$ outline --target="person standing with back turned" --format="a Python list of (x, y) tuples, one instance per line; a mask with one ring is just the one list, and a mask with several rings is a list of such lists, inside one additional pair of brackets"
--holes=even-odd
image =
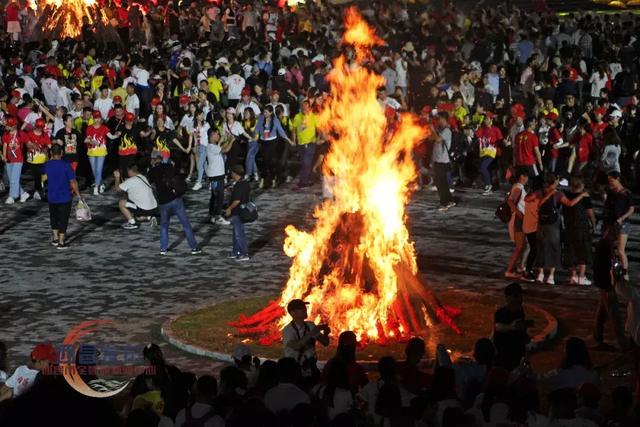
[(169, 231), (170, 219), (172, 215), (177, 216), (183, 228), (188, 243), (191, 249), (191, 255), (200, 255), (202, 252), (198, 245), (186, 213), (183, 201), (182, 196), (186, 190), (186, 183), (181, 183), (184, 188), (178, 188), (177, 184), (182, 178), (177, 177), (173, 164), (163, 162), (163, 157), (161, 151), (153, 151), (151, 157), (151, 163), (152, 167), (149, 173), (150, 181), (154, 183), (156, 187), (158, 195), (158, 204), (160, 212), (160, 255), (168, 255)]
[(51, 229), (52, 229), (52, 239), (51, 244), (59, 249), (66, 249), (65, 236), (71, 210), (72, 200), (73, 195), (79, 196), (80, 194), (75, 174), (70, 163), (62, 160), (63, 150), (62, 146), (55, 144), (51, 147), (51, 159), (44, 166), (44, 172), (47, 176), (48, 184), (48, 192), (47, 197), (49, 205)]

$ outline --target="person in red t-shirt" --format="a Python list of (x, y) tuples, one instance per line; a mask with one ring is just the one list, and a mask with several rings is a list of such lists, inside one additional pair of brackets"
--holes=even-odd
[(569, 144), (564, 142), (562, 134), (563, 124), (557, 125), (556, 122), (558, 118), (557, 114), (551, 112), (544, 117), (549, 122), (550, 128), (548, 132), (548, 143), (551, 148), (548, 160), (548, 170), (555, 174), (558, 159), (560, 156), (560, 149), (569, 146)]
[(604, 147), (603, 138), (604, 131), (608, 124), (604, 121), (604, 117), (606, 114), (606, 108), (600, 107), (594, 110), (595, 121), (590, 125), (590, 132), (593, 138), (593, 142), (596, 148), (600, 150)]
[(6, 163), (6, 169), (9, 180), (9, 187), (10, 185), (9, 195), (5, 202), (7, 204), (13, 204), (19, 198), (20, 202), (24, 202), (29, 198), (29, 194), (23, 190), (20, 184), (21, 173), (24, 160), (23, 155), (23, 148), (26, 142), (25, 134), (18, 129), (17, 119), (13, 117), (6, 118), (5, 126), (7, 130), (2, 136), (2, 157)]
[(21, 30), (20, 21), (19, 17), (20, 7), (18, 3), (14, 1), (10, 1), (7, 5), (5, 9), (5, 19), (7, 26), (6, 32), (10, 34), (13, 41), (15, 42), (19, 41), (20, 37)]
[(26, 133), (27, 159), (34, 182), (34, 189), (33, 198), (36, 200), (42, 200), (42, 174), (43, 166), (48, 157), (48, 151), (52, 143), (50, 137), (45, 131), (46, 121), (41, 118), (36, 120), (34, 129)]
[(539, 148), (539, 140), (535, 132), (537, 120), (532, 117), (525, 121), (526, 125), (525, 130), (517, 134), (514, 140), (514, 147), (513, 154), (514, 158), (513, 165), (527, 171), (530, 178), (533, 178), (544, 170), (541, 155)]
[(487, 195), (492, 193), (492, 184), (490, 168), (497, 154), (498, 143), (503, 140), (503, 135), (499, 128), (493, 125), (494, 114), (491, 112), (486, 112), (482, 126), (476, 130), (476, 136), (478, 140), (480, 156), (480, 171), (484, 184), (484, 194)]
[(578, 124), (578, 131), (572, 142), (573, 148), (568, 167), (569, 172), (574, 173), (576, 171), (572, 171), (576, 158), (578, 163), (578, 172), (582, 171), (589, 161), (594, 144), (593, 137), (588, 131), (589, 124), (585, 123)]
[(87, 127), (85, 141), (87, 145), (87, 153), (89, 158), (89, 162), (95, 179), (95, 186), (92, 194), (95, 196), (104, 193), (105, 187), (102, 183), (102, 176), (105, 159), (107, 155), (107, 139), (116, 139), (120, 137), (120, 132), (112, 134), (107, 126), (104, 125), (100, 111), (93, 111), (92, 114), (94, 121), (93, 125)]

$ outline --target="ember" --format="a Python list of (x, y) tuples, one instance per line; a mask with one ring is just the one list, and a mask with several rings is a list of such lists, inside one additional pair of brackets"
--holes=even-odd
[(76, 38), (80, 36), (84, 17), (91, 24), (97, 23), (108, 24), (108, 20), (104, 10), (100, 6), (97, 0), (44, 0), (39, 6), (42, 10), (41, 16), (43, 33), (57, 38)]
[(383, 343), (390, 339), (401, 340), (426, 329), (432, 324), (442, 322), (460, 333), (453, 319), (459, 314), (458, 310), (443, 306), (432, 292), (417, 276), (416, 254), (406, 226), (405, 208), (409, 200), (411, 183), (417, 176), (412, 154), (416, 143), (429, 136), (430, 131), (418, 123), (412, 114), (403, 114), (399, 125), (393, 132), (388, 128), (384, 110), (376, 98), (376, 90), (385, 83), (383, 78), (365, 67), (373, 47), (383, 44), (353, 7), (346, 13), (343, 43), (348, 52), (337, 58), (330, 76), (331, 96), (319, 114), (320, 127), (330, 141), (330, 149), (326, 158), (324, 173), (335, 177), (334, 199), (326, 201), (315, 209), (315, 228), (309, 233), (289, 225), (286, 229), (285, 253), (292, 258), (288, 281), (279, 301), (274, 301), (262, 311), (233, 323), (240, 335), (261, 336), (260, 344), (271, 344), (280, 338), (279, 330), (289, 321), (283, 308), (292, 299), (299, 298), (309, 302), (310, 319), (320, 323), (327, 323), (336, 334), (346, 330), (354, 331), (362, 342), (371, 341)]

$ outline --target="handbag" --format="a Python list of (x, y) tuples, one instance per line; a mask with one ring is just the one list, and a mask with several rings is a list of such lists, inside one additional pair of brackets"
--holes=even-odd
[(79, 221), (90, 221), (92, 218), (91, 211), (89, 206), (83, 198), (80, 198), (76, 206), (76, 219)]
[(258, 218), (258, 211), (257, 207), (254, 202), (250, 201), (247, 203), (239, 205), (238, 215), (240, 219), (243, 223), (250, 223), (256, 221)]
[(508, 193), (504, 200), (500, 203), (496, 209), (495, 215), (501, 222), (505, 223), (509, 223), (512, 215), (512, 211), (510, 206), (508, 202), (508, 198), (510, 197), (510, 193)]

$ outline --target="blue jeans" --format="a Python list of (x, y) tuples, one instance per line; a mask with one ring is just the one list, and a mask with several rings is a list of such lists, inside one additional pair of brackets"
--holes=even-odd
[(248, 149), (245, 164), (245, 175), (250, 176), (258, 173), (256, 161), (256, 157), (260, 147), (259, 142), (252, 140), (248, 142)]
[(313, 165), (313, 161), (315, 156), (316, 146), (314, 143), (298, 146), (298, 148), (302, 163), (301, 169), (299, 177), (299, 186), (307, 186), (311, 184), (310, 180), (311, 178), (311, 172)]
[(248, 256), (248, 244), (245, 233), (245, 228), (243, 223), (239, 216), (235, 215), (230, 218), (233, 228), (233, 253), (238, 256)]
[(207, 161), (206, 150), (206, 145), (199, 145), (198, 148), (197, 168), (197, 182), (202, 182), (205, 169), (206, 159)]
[(160, 216), (160, 250), (165, 252), (168, 248), (169, 232), (170, 219), (172, 215), (176, 215), (178, 218), (182, 226), (188, 243), (191, 249), (196, 249), (198, 245), (192, 228), (188, 219), (182, 198), (177, 198), (172, 201), (164, 204), (159, 204)]
[(9, 182), (9, 195), (14, 199), (18, 199), (24, 191), (20, 185), (21, 174), (23, 163), (6, 163), (6, 171), (8, 176)]
[(103, 168), (105, 160), (105, 156), (90, 156), (89, 159), (90, 164), (95, 181), (96, 188), (97, 187), (101, 186), (102, 180)]
[(488, 156), (486, 156), (481, 158), (479, 167), (482, 178), (485, 186), (491, 186), (492, 181), (491, 178), (490, 167), (494, 159)]

